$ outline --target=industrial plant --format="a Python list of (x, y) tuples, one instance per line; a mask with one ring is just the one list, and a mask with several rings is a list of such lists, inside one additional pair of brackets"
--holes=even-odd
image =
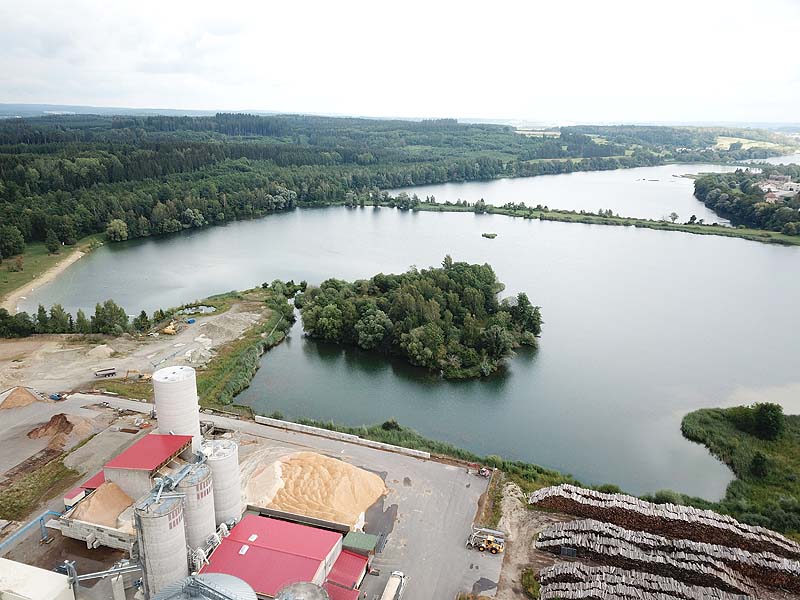
[(86, 544), (86, 548), (122, 551), (126, 557), (107, 570), (82, 574), (67, 560), (59, 573), (1, 559), (0, 580), (12, 572), (18, 573), (20, 582), (36, 579), (39, 583), (11, 598), (71, 600), (96, 597), (83, 594), (82, 582), (101, 579), (110, 581), (111, 600), (163, 600), (185, 598), (228, 600), (252, 600), (260, 598), (355, 600), (360, 597), (359, 588), (368, 571), (378, 538), (356, 530), (352, 525), (248, 504), (243, 501), (246, 484), (240, 466), (239, 446), (234, 439), (205, 436), (201, 422), (194, 368), (178, 365), (156, 371), (153, 376), (154, 398), (153, 416), (158, 420), (158, 433), (147, 433), (103, 465), (102, 469), (64, 495), (64, 512), (50, 517), (45, 527)]

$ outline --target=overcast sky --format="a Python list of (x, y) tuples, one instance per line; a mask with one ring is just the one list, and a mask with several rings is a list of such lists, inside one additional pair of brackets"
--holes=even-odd
[(350, 2), (346, 0), (261, 2), (218, 1), (6, 0), (0, 1), (0, 102), (44, 103), (134, 107), (332, 113), (372, 116), (514, 118), (552, 122), (711, 121), (800, 122), (800, 0), (529, 0), (524, 2), (411, 0)]

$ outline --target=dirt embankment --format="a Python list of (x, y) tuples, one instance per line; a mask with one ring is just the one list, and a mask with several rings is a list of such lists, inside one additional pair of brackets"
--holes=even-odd
[(558, 561), (558, 557), (535, 550), (533, 543), (535, 536), (544, 529), (554, 523), (572, 520), (570, 516), (531, 510), (527, 506), (527, 499), (521, 489), (515, 483), (506, 483), (503, 490), (502, 507), (502, 516), (498, 528), (506, 533), (506, 548), (501, 575), (495, 600), (521, 600), (528, 597), (521, 586), (522, 571), (526, 568), (533, 568), (536, 572)]
[(59, 413), (52, 416), (48, 422), (28, 432), (27, 437), (33, 439), (50, 438), (48, 447), (61, 450), (68, 449), (90, 436), (95, 430), (94, 422), (82, 417)]

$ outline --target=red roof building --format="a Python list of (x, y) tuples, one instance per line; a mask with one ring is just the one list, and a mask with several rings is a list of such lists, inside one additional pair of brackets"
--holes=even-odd
[(359, 590), (347, 589), (331, 583), (326, 583), (322, 586), (328, 594), (331, 600), (358, 600), (360, 594)]
[(100, 471), (79, 486), (83, 489), (89, 491), (96, 489), (105, 482), (105, 475), (103, 471)]
[(143, 437), (137, 442), (107, 463), (104, 468), (141, 470), (154, 471), (165, 464), (171, 459), (183, 451), (192, 442), (192, 436), (180, 435), (149, 434)]
[[(209, 557), (209, 564), (202, 569), (202, 573), (226, 573), (240, 578), (248, 583), (260, 597), (273, 597), (284, 587), (292, 583), (309, 582), (322, 586), (341, 554), (342, 536), (336, 533), (316, 528), (254, 515), (247, 515), (233, 529), (230, 534)], [(343, 574), (342, 579), (349, 578)]]
[(104, 476), (106, 481), (112, 481), (131, 497), (137, 499), (150, 492), (154, 485), (153, 480), (156, 471), (164, 466), (192, 445), (192, 436), (179, 435), (150, 434), (143, 437), (104, 466)]
[(364, 556), (348, 550), (343, 549), (333, 566), (327, 577), (327, 581), (337, 584), (342, 587), (352, 589), (359, 587), (362, 582), (367, 570), (368, 559)]

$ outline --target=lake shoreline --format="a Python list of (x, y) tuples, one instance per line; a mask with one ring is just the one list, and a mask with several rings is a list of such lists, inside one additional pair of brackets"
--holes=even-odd
[(19, 301), (25, 299), (27, 294), (33, 291), (40, 286), (52, 282), (68, 268), (87, 254), (91, 250), (83, 248), (74, 248), (53, 266), (38, 274), (30, 281), (18, 287), (6, 294), (1, 303), (0, 308), (7, 310), (11, 314), (16, 314), (18, 311), (18, 305)]

